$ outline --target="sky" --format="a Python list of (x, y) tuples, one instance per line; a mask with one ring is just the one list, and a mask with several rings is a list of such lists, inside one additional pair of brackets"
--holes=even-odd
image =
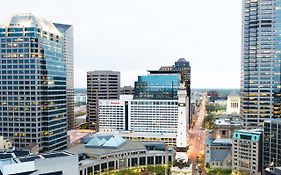
[(0, 24), (8, 21), (11, 16), (18, 13), (32, 13), (37, 16), (42, 17), (50, 21), (59, 23), (72, 24), (74, 27), (74, 59), (75, 74), (74, 76), (76, 88), (86, 88), (86, 72), (96, 70), (113, 70), (121, 72), (121, 85), (134, 85), (138, 75), (147, 75), (146, 70), (158, 69), (162, 66), (166, 66), (171, 65), (180, 58), (184, 58), (190, 62), (191, 68), (191, 88), (239, 88), (240, 84), (241, 30), (241, 16), (242, 0), (236, 0), (125, 0), (23, 0), (0, 0)]

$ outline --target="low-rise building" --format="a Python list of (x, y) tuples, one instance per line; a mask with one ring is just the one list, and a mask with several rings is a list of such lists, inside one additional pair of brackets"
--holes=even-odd
[(261, 129), (255, 129), (253, 130), (239, 130), (235, 131), (233, 135), (232, 164), (233, 174), (240, 174), (257, 175), (261, 174), (262, 170), (262, 155), (263, 133)]
[(208, 133), (206, 137), (205, 158), (205, 164), (206, 166), (210, 166), (212, 168), (218, 168), (231, 169), (232, 165), (232, 139), (212, 139), (208, 136), (210, 135)]
[(227, 114), (240, 114), (240, 95), (234, 91), (232, 93), (228, 95), (227, 100), (227, 106), (226, 110)]
[(237, 130), (241, 129), (242, 125), (242, 121), (241, 121), (239, 116), (225, 115), (220, 117), (214, 121), (214, 126), (212, 130), (212, 134), (211, 138), (233, 139), (232, 138), (233, 133), (236, 129)]
[(76, 155), (65, 152), (57, 152), (42, 154), (30, 154), (29, 151), (14, 151), (10, 152), (0, 153), (0, 174), (3, 175), (60, 175), (77, 175), (79, 172), (78, 156)]
[(151, 165), (160, 164), (167, 164), (173, 161), (173, 157), (174, 151), (171, 149), (166, 149), (163, 142), (143, 142), (127, 140), (118, 135), (105, 134), (101, 133), (97, 133), (95, 134), (89, 135), (83, 138), (81, 138), (80, 143), (75, 146), (71, 147), (68, 151), (72, 153), (80, 155), (79, 157), (80, 169), (80, 174), (83, 175), (94, 174), (98, 174), (104, 172), (124, 169), (132, 167)]

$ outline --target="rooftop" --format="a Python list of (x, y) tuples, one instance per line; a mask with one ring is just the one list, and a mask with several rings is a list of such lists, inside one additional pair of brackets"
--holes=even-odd
[(188, 62), (184, 59), (186, 58), (181, 58), (176, 62)]
[(228, 96), (229, 97), (239, 97), (240, 96), (236, 91), (232, 91)]
[(211, 143), (216, 144), (231, 144), (232, 146), (232, 139), (216, 139)]
[(241, 122), (238, 120), (223, 119), (216, 119), (214, 123), (216, 124), (214, 125), (220, 126), (224, 125), (231, 126), (241, 126)]
[(109, 154), (117, 152), (125, 152), (135, 150), (146, 150), (146, 149), (145, 145), (140, 142), (127, 140), (124, 144), (119, 147), (112, 148), (98, 147), (85, 147), (85, 145), (84, 144), (80, 144), (76, 145), (69, 149), (67, 150), (70, 152), (76, 154), (84, 153), (86, 154), (100, 156)]
[(126, 140), (119, 135), (115, 134), (113, 135), (106, 133), (95, 133), (95, 134), (81, 138), (81, 140), (80, 144), (78, 144), (68, 149), (69, 152), (76, 154), (84, 154), (97, 156), (101, 156), (119, 152), (136, 151), (141, 150), (145, 151), (148, 150), (152, 151), (153, 150), (158, 150), (164, 151), (165, 149), (164, 142), (145, 142)]
[(222, 150), (222, 149), (220, 150), (212, 150), (211, 153), (211, 161), (224, 161), (228, 154), (230, 154), (230, 150), (224, 149), (226, 150)]
[(1, 25), (0, 26), (1, 27), (6, 28), (10, 27), (8, 28), (15, 27), (13, 28), (31, 27), (36, 27), (41, 29), (44, 31), (50, 32), (50, 33), (61, 36), (61, 34), (54, 24), (46, 20), (47, 19), (37, 17), (30, 13), (24, 13), (22, 14), (17, 14), (11, 17), (9, 21)]

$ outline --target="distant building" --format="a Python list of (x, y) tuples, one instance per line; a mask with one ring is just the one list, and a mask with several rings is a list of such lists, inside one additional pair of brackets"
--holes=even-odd
[(231, 169), (232, 167), (232, 139), (210, 139), (207, 135), (206, 139), (205, 162), (206, 167), (208, 165), (212, 168), (218, 168)]
[(87, 115), (88, 119), (87, 119), (89, 126), (90, 129), (97, 130), (99, 129), (98, 116), (98, 103), (99, 99), (119, 99), (120, 89), (120, 72), (110, 71), (89, 71), (91, 72), (87, 72)]
[(133, 141), (127, 140), (118, 135), (95, 133), (97, 134), (89, 135), (80, 139), (80, 144), (78, 144), (69, 149), (68, 152), (74, 153), (79, 155), (80, 169), (80, 175), (97, 174), (109, 171), (117, 171), (121, 169), (124, 169), (149, 165), (166, 165), (173, 161), (174, 150), (166, 149), (163, 143), (159, 142), (145, 142)]
[(232, 172), (235, 174), (242, 174), (257, 175), (261, 174), (262, 170), (262, 152), (263, 138), (262, 130), (258, 129), (254, 129), (256, 130), (239, 130), (234, 132), (233, 137), (232, 161)]
[(134, 87), (130, 86), (123, 86), (125, 87), (121, 87), (120, 91), (120, 95), (134, 95)]
[(79, 93), (81, 94), (75, 94), (74, 98), (74, 102), (77, 103), (86, 103), (87, 101), (87, 95), (82, 93), (83, 94)]
[(232, 92), (229, 96), (228, 94), (227, 101), (227, 106), (226, 110), (227, 114), (240, 114), (240, 95), (234, 92)]
[(267, 168), (281, 167), (281, 145), (280, 141), (281, 135), (281, 119), (272, 119), (270, 120), (266, 120), (264, 123), (264, 129), (263, 127), (264, 133), (264, 138), (263, 155), (264, 169)]
[(215, 100), (219, 99), (219, 93), (216, 91), (211, 90), (213, 91), (208, 91), (207, 93), (208, 101), (211, 102), (215, 102)]
[(31, 154), (27, 151), (15, 151), (11, 152), (0, 153), (0, 175), (9, 175), (13, 174), (14, 175), (77, 175), (79, 172), (78, 156), (70, 153), (64, 152), (55, 152), (43, 154)]

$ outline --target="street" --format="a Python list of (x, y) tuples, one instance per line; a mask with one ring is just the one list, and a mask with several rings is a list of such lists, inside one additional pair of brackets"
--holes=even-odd
[[(192, 175), (196, 175), (197, 171), (197, 156), (198, 158), (200, 154), (203, 155), (204, 155), (205, 143), (205, 131), (206, 130), (202, 129), (202, 124), (206, 113), (205, 106), (206, 102), (206, 98), (203, 97), (202, 101), (201, 99), (201, 103), (199, 111), (197, 114), (197, 120), (194, 126), (190, 131), (190, 135), (188, 143), (190, 146), (188, 152), (188, 157), (189, 159), (192, 163), (193, 164), (192, 169)], [(205, 174), (204, 172), (201, 174)]]

